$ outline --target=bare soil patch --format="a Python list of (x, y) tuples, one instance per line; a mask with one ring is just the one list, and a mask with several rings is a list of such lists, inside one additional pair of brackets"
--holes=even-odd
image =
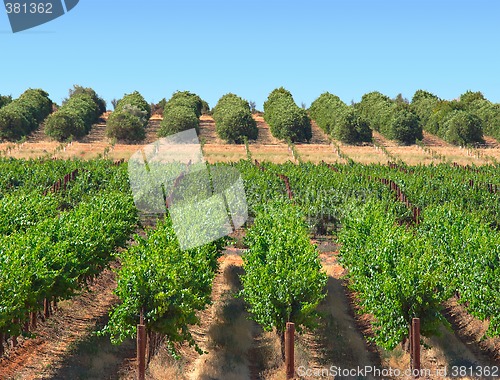
[(226, 143), (222, 140), (217, 136), (215, 123), (214, 119), (210, 116), (206, 115), (202, 115), (200, 119), (200, 132), (199, 136), (200, 140), (207, 144), (212, 144), (221, 145)]
[(257, 125), (259, 132), (258, 137), (255, 143), (259, 145), (277, 145), (284, 144), (280, 140), (276, 139), (271, 133), (268, 124), (265, 122), (263, 117), (258, 115), (253, 115), (254, 119), (257, 123)]
[(311, 124), (312, 128), (312, 138), (310, 142), (310, 144), (330, 145), (330, 140), (327, 134), (326, 134), (313, 120)]
[(453, 297), (445, 303), (444, 314), (453, 327), (461, 341), (476, 355), (480, 356), (485, 361), (489, 361), (490, 365), (495, 365), (500, 366), (500, 337), (494, 338), (489, 338), (485, 336), (488, 326), (488, 322), (478, 320), (469, 314), (463, 305), (459, 303), (457, 298)]

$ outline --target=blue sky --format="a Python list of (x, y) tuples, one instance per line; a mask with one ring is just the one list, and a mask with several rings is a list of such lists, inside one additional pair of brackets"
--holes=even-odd
[(297, 103), (309, 104), (325, 90), (337, 94), (346, 102), (358, 101), (365, 92), (378, 90), (392, 97), (400, 92), (410, 99), (416, 89), (426, 89), (445, 99), (455, 98), (468, 89), (482, 91), (491, 101), (500, 102), (500, 4), (498, 0), (453, 1), (435, 0), (363, 1), (359, 0), (257, 1), (226, 0), (210, 1), (185, 0), (173, 1), (143, 0), (139, 1), (81, 0), (79, 5), (64, 16), (32, 30), (12, 34), (5, 11), (0, 11), (0, 93), (17, 96), (29, 87), (46, 89), (55, 102), (60, 103), (74, 83), (92, 87), (108, 102), (136, 89), (149, 101), (157, 101), (177, 90), (189, 90), (197, 93), (213, 107), (222, 94), (233, 92), (256, 103), (259, 109), (273, 88), (284, 86), (292, 92)]

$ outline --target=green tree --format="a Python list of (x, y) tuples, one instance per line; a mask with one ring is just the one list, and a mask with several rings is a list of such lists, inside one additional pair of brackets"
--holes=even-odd
[(199, 129), (199, 120), (191, 107), (181, 106), (177, 106), (173, 107), (165, 107), (163, 115), (163, 119), (160, 125), (160, 129), (158, 132), (158, 137), (165, 137), (176, 133), (194, 128), (198, 133)]
[(433, 108), (431, 115), (427, 119), (424, 129), (428, 132), (443, 138), (445, 134), (444, 123), (454, 109), (457, 103), (452, 103), (448, 101), (442, 100), (436, 103)]
[(292, 94), (287, 90), (282, 87), (272, 91), (264, 104), (264, 118), (269, 125), (272, 135), (278, 139), (295, 142), (298, 141), (309, 141), (312, 137), (311, 123), (306, 110), (299, 108), (293, 99)]
[(202, 106), (201, 111), (202, 115), (209, 115), (211, 114), (211, 110), (209, 104), (204, 100), (202, 100)]
[(106, 112), (106, 102), (100, 97), (97, 94), (92, 88), (86, 88), (82, 86), (78, 85), (74, 85), (72, 89), (69, 90), (69, 97), (67, 98), (63, 101), (63, 105), (72, 97), (79, 94), (86, 94), (90, 96), (96, 104), (98, 107), (98, 116)]
[(188, 91), (176, 91), (165, 105), (164, 112), (170, 108), (178, 106), (183, 106), (192, 109), (198, 119), (202, 115), (203, 105), (203, 100), (197, 95)]
[(444, 123), (445, 133), (445, 139), (450, 143), (463, 146), (472, 143), (483, 141), (482, 123), (480, 118), (474, 114), (459, 110), (454, 110), (449, 116)]
[(146, 120), (146, 112), (141, 110), (135, 106), (128, 105), (120, 111), (113, 112), (108, 118), (106, 126), (106, 136), (109, 138), (116, 138), (117, 140), (134, 142), (143, 140), (145, 137), (145, 130), (144, 125)]
[(468, 105), (479, 100), (479, 101), (483, 101), (487, 100), (482, 93), (478, 91), (474, 92), (469, 90), (464, 93), (460, 95), (459, 101), (464, 104)]
[(93, 124), (97, 122), (100, 114), (100, 109), (93, 96), (88, 91), (78, 90), (73, 92), (71, 97), (65, 101), (62, 107), (48, 117), (45, 122), (45, 134), (59, 141), (64, 141), (69, 138), (79, 138), (89, 133)]
[(84, 136), (86, 133), (86, 128), (82, 119), (74, 111), (68, 110), (63, 110), (50, 115), (45, 124), (45, 134), (58, 141), (64, 141), (70, 138), (78, 138)]
[(437, 96), (430, 92), (420, 89), (414, 93), (411, 102), (413, 104), (425, 99), (439, 100), (439, 98)]
[(409, 100), (402, 95), (402, 93), (400, 93), (392, 100), (396, 103), (403, 104), (409, 104)]
[(484, 134), (488, 135), (500, 140), (500, 104), (497, 104), (488, 102), (484, 102), (480, 108), (476, 111), (476, 115), (480, 118), (483, 124), (483, 130)]
[(428, 124), (429, 120), (432, 115), (434, 109), (439, 102), (439, 98), (435, 95), (427, 91), (421, 90), (417, 90), (414, 95), (411, 102), (411, 110), (418, 116), (421, 128), (425, 130)]
[(334, 138), (348, 144), (363, 142), (368, 142), (372, 141), (372, 131), (369, 126), (368, 122), (362, 119), (361, 117), (354, 107), (348, 107), (340, 113), (336, 125), (332, 132)]
[(9, 95), (9, 96), (0, 95), (0, 108), (1, 108), (6, 105), (12, 102), (12, 96)]
[(349, 144), (361, 142), (367, 142), (372, 140), (372, 132), (367, 121), (362, 118), (358, 109), (353, 106), (348, 106), (337, 96), (327, 92), (320, 95), (311, 105), (309, 112), (312, 118), (315, 120), (319, 127), (336, 139)]
[(213, 111), (213, 115), (216, 125), (216, 131), (219, 137), (227, 142), (240, 144), (244, 142), (245, 138), (254, 140), (257, 139), (258, 133), (257, 125), (251, 114), (251, 109), (249, 103), (245, 100), (232, 93), (229, 93), (220, 98)]
[(124, 107), (129, 106), (133, 106), (145, 112), (145, 117), (148, 121), (151, 116), (151, 106), (138, 91), (134, 91), (133, 93), (129, 94), (125, 94), (123, 98), (118, 101), (115, 108), (115, 111), (121, 111)]
[(18, 98), (10, 102), (0, 109), (0, 137), (13, 140), (18, 139), (27, 135), (37, 128), (42, 121), (51, 113), (53, 104), (46, 92), (40, 89), (28, 89)]
[(343, 112), (347, 109), (347, 106), (339, 97), (328, 92), (325, 92), (318, 97), (310, 106), (309, 111), (312, 119), (317, 123), (320, 128), (328, 134), (331, 134), (338, 122), (338, 120)]
[(369, 123), (370, 126), (373, 130), (378, 131), (385, 135), (388, 129), (388, 128), (392, 114), (392, 102), (390, 98), (378, 92), (371, 92), (362, 96), (361, 102), (357, 103), (355, 107), (360, 112), (360, 116)]
[(119, 140), (134, 142), (143, 140), (146, 134), (145, 129), (151, 116), (151, 106), (142, 96), (139, 92), (135, 91), (130, 94), (125, 94), (123, 98), (116, 103), (115, 110), (108, 118), (106, 126), (106, 135), (110, 138), (115, 138)]
[(422, 131), (418, 116), (412, 112), (407, 104), (403, 103), (395, 104), (393, 114), (389, 128), (391, 138), (406, 144), (414, 144), (417, 139), (420, 140), (423, 138)]
[(204, 106), (203, 100), (197, 95), (188, 91), (177, 91), (172, 96), (165, 104), (163, 112), (163, 117), (158, 134), (159, 137), (163, 137), (193, 128), (199, 133), (199, 118), (202, 114)]

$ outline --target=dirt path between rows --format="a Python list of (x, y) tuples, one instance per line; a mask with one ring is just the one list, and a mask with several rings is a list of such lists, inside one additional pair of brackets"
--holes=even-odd
[[(410, 367), (410, 358), (408, 353), (402, 349), (400, 345), (390, 352), (366, 342), (373, 334), (370, 315), (356, 313), (356, 301), (346, 287), (343, 277), (346, 272), (337, 260), (338, 253), (336, 245), (328, 240), (320, 239), (317, 243), (323, 266), (329, 276), (327, 288), (329, 294), (319, 307), (326, 317), (326, 324), (322, 323), (314, 335), (307, 336), (315, 361), (316, 368), (328, 368), (332, 365), (351, 369), (366, 365), (381, 369), (400, 370), (402, 374)], [(429, 338), (422, 337), (421, 356), (421, 365), (427, 372), (423, 379), (448, 379), (453, 370), (461, 366), (478, 369), (499, 367), (500, 338), (486, 340), (482, 338), (487, 326), (484, 322), (477, 321), (468, 314), (463, 306), (457, 305), (456, 300), (451, 300), (445, 303), (444, 315), (452, 322), (452, 330), (441, 326), (440, 335)], [(466, 376), (461, 379), (473, 379)], [(447, 373), (448, 377), (441, 375)]]
[[(219, 260), (220, 268), (214, 280), (212, 290), (212, 304), (206, 309), (199, 313), (200, 324), (189, 327), (194, 339), (205, 353), (200, 355), (192, 348), (183, 343), (178, 350), (181, 356), (176, 362), (163, 347), (150, 363), (147, 372), (147, 380), (209, 380), (213, 379), (236, 380), (248, 380), (259, 379), (260, 365), (255, 365), (255, 361), (252, 355), (255, 335), (259, 336), (260, 330), (256, 324), (249, 319), (242, 299), (234, 297), (241, 288), (239, 277), (242, 273), (242, 250), (234, 247), (227, 247), (223, 255)], [(127, 376), (122, 376), (119, 380), (133, 380), (135, 371), (131, 370)]]
[[(93, 333), (106, 323), (108, 311), (117, 300), (112, 291), (116, 286), (113, 272), (107, 269), (97, 279), (91, 289), (70, 301), (62, 302), (55, 315), (38, 327), (36, 338), (22, 341), (19, 346), (0, 361), (0, 380), (47, 380), (86, 379), (135, 380), (135, 341), (129, 341), (120, 346), (112, 346), (107, 337), (98, 337)], [(283, 378), (283, 365), (280, 354), (279, 341), (274, 333), (264, 333), (249, 317), (242, 299), (234, 297), (241, 288), (239, 277), (242, 273), (242, 249), (228, 247), (220, 260), (221, 266), (213, 284), (212, 305), (200, 313), (201, 325), (191, 327), (195, 340), (206, 353), (201, 356), (188, 346), (181, 347), (181, 360), (175, 361), (165, 351), (154, 358), (148, 369), (148, 380), (214, 380), (277, 380)], [(348, 369), (369, 366), (374, 368), (407, 370), (410, 356), (399, 347), (389, 353), (368, 342), (366, 338), (371, 336), (370, 316), (355, 314), (355, 303), (343, 280), (345, 271), (337, 261), (337, 247), (329, 238), (320, 238), (314, 241), (318, 247), (322, 264), (328, 276), (327, 295), (318, 308), (322, 314), (317, 331), (296, 335), (296, 369), (323, 370), (333, 367)], [(495, 364), (476, 349), (479, 334), (468, 342), (461, 338), (462, 325), (456, 333), (443, 329), (441, 337), (425, 338), (422, 348), (422, 367), (435, 372), (447, 368), (449, 372), (452, 365), (483, 366)], [(458, 305), (447, 305), (453, 314), (466, 315)], [(496, 338), (488, 348), (494, 350), (500, 341)], [(423, 378), (438, 379), (437, 375)], [(471, 331), (479, 330), (474, 324)], [(471, 325), (471, 320), (463, 321)], [(316, 377), (301, 376), (306, 379)]]
[(105, 270), (94, 282), (89, 291), (82, 293), (71, 300), (59, 303), (58, 309), (53, 316), (43, 323), (39, 323), (35, 338), (20, 341), (19, 345), (0, 360), (0, 380), (68, 379), (76, 380), (81, 379), (117, 379), (119, 371), (135, 353), (134, 342), (127, 342), (120, 346), (112, 346), (108, 337), (98, 337), (93, 333), (105, 325), (110, 307), (117, 302), (117, 298), (112, 292), (116, 285), (114, 273), (110, 270)]

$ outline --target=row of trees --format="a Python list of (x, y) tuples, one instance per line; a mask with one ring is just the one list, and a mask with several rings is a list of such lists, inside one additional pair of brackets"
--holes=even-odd
[(54, 113), (49, 116), (45, 122), (45, 133), (49, 136), (59, 141), (64, 141), (70, 138), (79, 138), (89, 133), (93, 124), (97, 122), (100, 115), (106, 111), (106, 104), (103, 99), (99, 97), (93, 89), (76, 85), (69, 91), (69, 98), (64, 101), (62, 107)]
[(151, 116), (151, 106), (143, 97), (139, 92), (135, 91), (133, 93), (124, 95), (124, 97), (117, 102), (114, 111), (108, 118), (106, 126), (106, 134), (108, 138), (114, 138), (118, 140), (131, 141), (140, 141), (144, 139), (146, 134), (145, 129)]
[(27, 135), (37, 128), (42, 121), (49, 115), (52, 110), (52, 102), (49, 98), (47, 93), (40, 89), (28, 89), (17, 99), (12, 102), (10, 97), (2, 97), (0, 100), (4, 105), (0, 110), (0, 138), (10, 139), (15, 140)]
[(435, 95), (426, 91), (418, 90), (413, 97), (411, 104), (412, 109), (420, 118), (420, 123), (423, 129), (442, 138), (450, 143), (458, 145), (465, 145), (483, 141), (483, 133), (490, 135), (498, 139), (500, 138), (500, 104), (495, 104), (487, 100), (481, 92), (476, 92), (468, 91), (461, 95), (459, 99), (450, 101), (440, 99)]
[[(274, 137), (289, 141), (309, 141), (312, 136), (309, 115), (327, 133), (336, 139), (346, 143), (371, 142), (372, 130), (378, 131), (386, 137), (404, 144), (412, 144), (423, 138), (423, 129), (453, 144), (466, 145), (483, 141), (483, 133), (500, 140), (500, 105), (487, 100), (481, 92), (466, 91), (459, 99), (449, 101), (423, 90), (416, 91), (411, 102), (399, 95), (393, 99), (377, 91), (365, 94), (359, 103), (347, 105), (337, 96), (326, 92), (319, 96), (311, 105), (308, 112), (297, 106), (290, 92), (282, 87), (272, 91), (264, 104), (264, 117)], [(46, 135), (61, 141), (70, 137), (77, 138), (87, 134), (100, 115), (106, 111), (106, 104), (93, 89), (75, 85), (60, 110), (46, 120)], [(18, 139), (32, 132), (52, 111), (53, 105), (45, 91), (29, 89), (13, 102), (12, 96), (0, 96), (0, 138)], [(258, 130), (250, 114), (255, 107), (234, 94), (225, 94), (213, 110), (217, 132), (222, 139), (232, 143), (241, 143), (246, 139), (256, 139)], [(192, 128), (199, 129), (199, 116), (210, 113), (209, 105), (197, 95), (187, 91), (174, 93), (169, 101), (163, 100), (154, 106), (155, 112), (164, 114), (159, 136), (165, 136)], [(144, 129), (153, 109), (137, 91), (116, 102), (115, 113), (110, 117), (106, 135), (122, 140), (138, 141), (144, 138)]]
[(500, 139), (500, 104), (496, 104), (489, 101), (479, 92), (468, 91), (461, 95), (459, 99), (450, 101), (443, 100), (428, 91), (418, 90), (414, 95), (411, 102), (399, 95), (394, 100), (379, 92), (371, 92), (364, 95), (360, 102), (348, 106), (338, 97), (327, 92), (323, 94), (313, 102), (309, 110), (310, 115), (326, 133), (341, 141), (348, 143), (353, 143), (371, 140), (370, 128), (381, 133), (386, 137), (404, 144), (412, 144), (423, 138), (423, 130), (436, 135), (450, 143), (463, 146), (483, 141), (483, 133)]
[(197, 95), (188, 91), (178, 92), (173, 94), (169, 101), (166, 102), (163, 111), (163, 119), (157, 136), (164, 137), (180, 132), (195, 128), (198, 134), (199, 130), (199, 118), (202, 114), (204, 103), (201, 98)]
[(372, 132), (367, 121), (361, 117), (360, 113), (356, 108), (348, 106), (337, 96), (327, 92), (319, 96), (311, 105), (309, 111), (311, 118), (315, 120), (319, 127), (334, 138), (345, 143), (368, 142), (372, 140)]
[(234, 94), (229, 93), (220, 98), (213, 110), (213, 115), (216, 125), (216, 131), (219, 137), (229, 143), (243, 143), (247, 139), (257, 139), (258, 131), (256, 121), (253, 119), (249, 102)]
[(389, 97), (378, 92), (371, 92), (364, 95), (359, 103), (353, 105), (363, 120), (367, 121), (371, 129), (379, 132), (386, 137), (404, 144), (412, 144), (423, 138), (422, 128), (419, 122), (419, 118), (413, 111), (410, 105), (400, 96), (395, 99), (390, 99)]
[(424, 130), (439, 137), (452, 144), (464, 146), (471, 144), (483, 142), (483, 133), (500, 139), (500, 105), (488, 101), (481, 92), (468, 91), (461, 95), (459, 99), (450, 101), (441, 99), (428, 91), (417, 90), (410, 102), (400, 95), (392, 99), (378, 92), (371, 92), (363, 96), (361, 102), (354, 104), (354, 108), (358, 110), (363, 119), (367, 120), (372, 129), (378, 131), (388, 138), (407, 144), (411, 144), (418, 140), (422, 139)]
[(272, 135), (279, 139), (294, 142), (299, 141), (310, 141), (312, 135), (311, 122), (306, 110), (299, 108), (295, 102), (291, 93), (282, 87), (272, 91), (264, 104), (264, 118), (269, 125)]

